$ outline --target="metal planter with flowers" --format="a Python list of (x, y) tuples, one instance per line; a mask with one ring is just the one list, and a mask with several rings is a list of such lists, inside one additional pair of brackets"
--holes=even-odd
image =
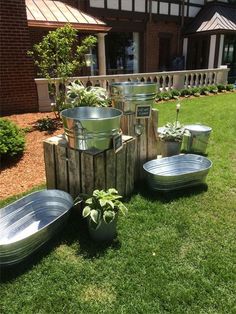
[(165, 126), (158, 129), (159, 136), (161, 143), (161, 153), (162, 157), (166, 157), (170, 156), (177, 155), (180, 153), (182, 142), (184, 136), (188, 136), (189, 132), (190, 131), (186, 130), (184, 126), (180, 124), (179, 120), (178, 122), (178, 117), (180, 109), (180, 105), (179, 102), (176, 106), (176, 118), (175, 122), (172, 123), (168, 122)]

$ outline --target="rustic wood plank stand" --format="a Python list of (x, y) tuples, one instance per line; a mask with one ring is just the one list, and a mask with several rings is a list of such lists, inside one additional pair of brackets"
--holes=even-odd
[(109, 149), (102, 152), (80, 151), (69, 148), (65, 137), (63, 135), (52, 137), (44, 141), (44, 152), (47, 189), (60, 189), (69, 192), (75, 198), (79, 193), (92, 194), (93, 190), (98, 189), (116, 188), (121, 196), (127, 196), (132, 193), (134, 186), (136, 138), (129, 136), (122, 136), (123, 148), (119, 151), (116, 154), (113, 149)]
[[(136, 150), (135, 163), (135, 181), (138, 181), (144, 177), (143, 164), (148, 161), (157, 158), (157, 155), (160, 154), (160, 150), (159, 139), (157, 131), (158, 125), (158, 109), (152, 109), (151, 113), (149, 118), (136, 118), (136, 113), (124, 114), (121, 119), (121, 128), (124, 134), (127, 134), (136, 138), (136, 147), (135, 152)], [(139, 130), (141, 134), (138, 134)]]

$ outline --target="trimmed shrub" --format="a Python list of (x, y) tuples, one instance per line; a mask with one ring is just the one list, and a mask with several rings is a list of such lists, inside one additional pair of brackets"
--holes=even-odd
[(192, 88), (191, 89), (191, 94), (195, 96), (195, 97), (199, 97), (200, 95), (200, 88), (198, 87), (194, 87)]
[(204, 86), (200, 88), (200, 91), (201, 95), (209, 95), (209, 90), (208, 86)]
[(234, 84), (227, 84), (226, 86), (226, 90), (229, 91), (233, 91), (235, 87), (234, 88)]
[(189, 97), (191, 94), (191, 90), (186, 88), (185, 89), (181, 89), (180, 91), (180, 95), (184, 97)]
[(210, 93), (214, 93), (214, 94), (218, 93), (218, 89), (216, 85), (209, 85), (208, 88)]
[(164, 92), (159, 93), (161, 94), (161, 96), (162, 100), (168, 100), (172, 98), (172, 96), (170, 92), (166, 91)]
[(1, 118), (0, 119), (0, 154), (1, 158), (4, 157), (12, 157), (21, 155), (23, 153), (25, 146), (25, 139), (24, 132), (14, 123), (9, 120)]
[(172, 98), (177, 99), (175, 98), (179, 98), (180, 94), (180, 91), (176, 89), (172, 89), (174, 90), (170, 90), (172, 91), (170, 92), (172, 96)]
[(218, 84), (217, 87), (219, 92), (223, 92), (226, 91), (226, 86), (222, 84)]

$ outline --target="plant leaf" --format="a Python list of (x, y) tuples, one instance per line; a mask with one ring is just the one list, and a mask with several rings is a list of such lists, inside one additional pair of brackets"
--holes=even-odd
[(91, 210), (89, 206), (88, 206), (84, 207), (84, 208), (82, 212), (82, 216), (85, 218), (89, 216), (91, 212)]
[(98, 224), (99, 217), (99, 213), (98, 210), (92, 209), (90, 213), (90, 216), (93, 221), (97, 224)]
[(103, 215), (103, 220), (104, 218), (105, 223), (109, 224), (110, 223), (115, 219), (115, 213), (112, 211), (105, 211)]

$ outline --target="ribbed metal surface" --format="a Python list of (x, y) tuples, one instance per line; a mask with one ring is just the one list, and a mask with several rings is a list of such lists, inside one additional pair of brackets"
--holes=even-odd
[(123, 113), (119, 110), (114, 108), (79, 107), (77, 108), (62, 110), (61, 115), (66, 136), (69, 146), (73, 148), (81, 150), (85, 150), (94, 149), (103, 150), (111, 148), (112, 142), (112, 138), (120, 133), (120, 119)]
[(150, 83), (128, 82), (119, 82), (117, 83), (112, 83), (110, 88), (111, 92), (111, 96), (115, 107), (121, 110), (126, 113), (135, 112), (137, 105), (148, 105), (152, 106), (156, 96), (157, 92), (157, 83)]
[(29, 255), (39, 247), (50, 239), (66, 221), (68, 216), (69, 210), (73, 205), (73, 199), (68, 193), (58, 190), (45, 190), (36, 192), (24, 197), (5, 207), (0, 209), (0, 264), (4, 265), (8, 265), (16, 263), (20, 261)]
[(206, 177), (212, 165), (211, 161), (205, 157), (191, 154), (184, 155), (180, 155), (158, 159), (152, 160), (144, 164), (143, 167), (145, 171), (148, 183), (152, 190), (157, 190), (168, 191), (183, 188), (189, 186), (197, 185), (205, 182)]

